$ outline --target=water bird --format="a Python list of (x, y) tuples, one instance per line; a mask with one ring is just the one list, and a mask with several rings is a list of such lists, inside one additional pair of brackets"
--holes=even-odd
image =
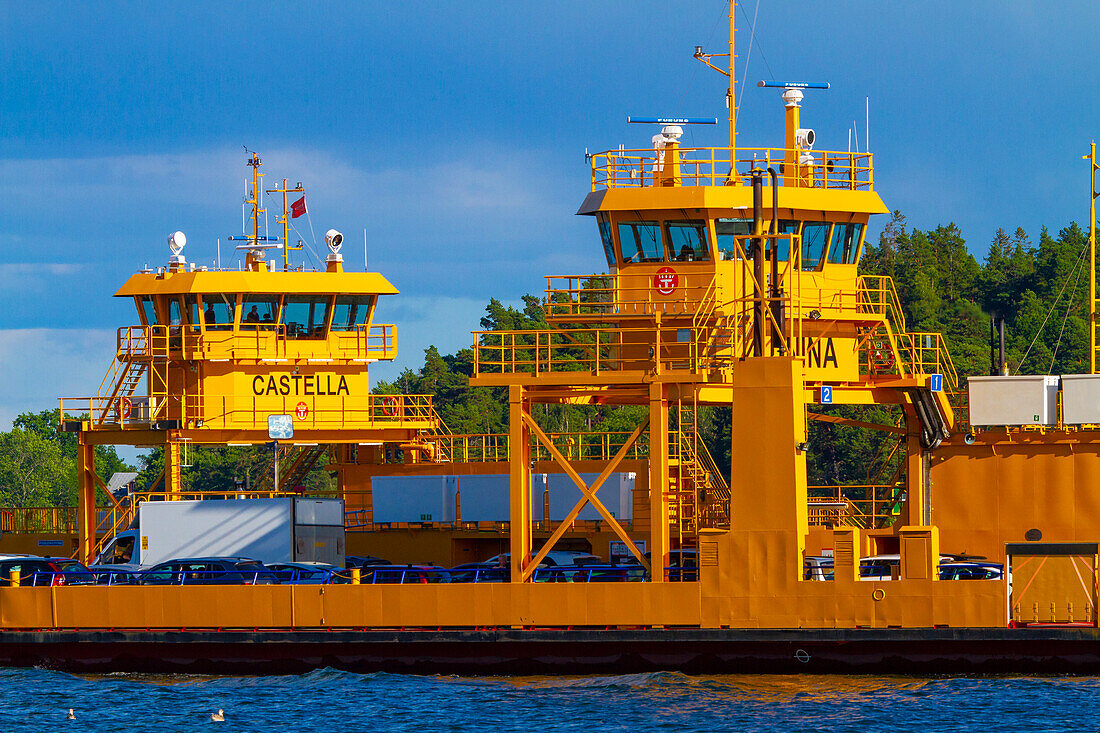
[(71, 707), (68, 711), (67, 718), (69, 720), (75, 720), (76, 718), (74, 711)]
[(213, 722), (224, 722), (226, 719), (223, 709), (218, 709), (217, 713), (212, 713), (210, 716), (210, 720)]

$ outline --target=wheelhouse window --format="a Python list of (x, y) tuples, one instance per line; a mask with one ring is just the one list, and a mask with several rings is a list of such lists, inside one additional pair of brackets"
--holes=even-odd
[(851, 223), (847, 224), (838, 224), (834, 225), (827, 261), (834, 264), (855, 264), (858, 251), (858, 247), (863, 224), (859, 223)]
[(612, 226), (605, 213), (598, 213), (597, 219), (599, 230), (609, 269), (609, 273), (616, 268), (616, 258), (613, 243)]
[(241, 315), (241, 330), (274, 330), (278, 321), (280, 297), (272, 295), (260, 295), (248, 294), (243, 297)]
[(688, 221), (670, 221), (666, 223), (670, 253), (670, 259), (683, 262), (698, 261), (709, 261), (709, 254), (707, 230), (706, 222), (701, 220), (692, 220)]
[[(718, 242), (718, 246), (727, 260), (736, 258), (734, 243), (735, 237), (743, 237), (752, 234), (753, 221), (749, 219), (716, 219), (716, 235)], [(798, 234), (800, 222), (796, 220), (780, 220), (778, 230), (780, 234)], [(790, 243), (788, 239), (779, 239), (778, 260), (786, 262), (789, 258)], [(753, 258), (754, 244), (751, 240), (741, 239), (742, 246), (747, 257)], [(770, 222), (764, 222), (764, 232), (770, 232)]]
[(331, 330), (336, 331), (352, 331), (367, 322), (376, 296), (358, 295), (337, 295), (335, 302)]
[(179, 300), (175, 298), (168, 301), (169, 307), (169, 324), (172, 326), (178, 326), (182, 325), (182, 311)]
[(200, 328), (200, 319), (198, 301), (197, 295), (185, 295), (183, 298), (184, 307), (186, 318), (188, 332), (198, 332)]
[(152, 296), (140, 296), (139, 301), (139, 309), (144, 325), (156, 325), (158, 322), (154, 301)]
[(803, 270), (817, 269), (821, 264), (824, 257), (828, 241), (830, 225), (828, 222), (805, 222), (802, 229), (802, 261), (801, 266)]
[[(742, 219), (720, 218), (715, 221), (717, 246), (725, 259), (736, 259), (735, 239), (739, 237), (743, 237), (752, 233), (753, 223), (751, 219)], [(747, 257), (752, 257), (752, 242), (742, 239), (741, 243)]]
[(619, 222), (618, 230), (623, 263), (648, 262), (659, 262), (664, 260), (664, 247), (659, 222)]
[[(780, 220), (778, 230), (780, 234), (799, 234), (801, 222), (793, 220)], [(780, 239), (779, 246), (778, 259), (784, 261), (790, 259), (790, 246), (791, 244), (789, 239)]]
[(202, 294), (203, 318), (206, 330), (228, 330), (232, 328), (234, 320), (234, 311), (236, 299), (236, 295), (218, 294)]
[(329, 301), (327, 296), (287, 296), (282, 315), (282, 322), (286, 328), (287, 338), (324, 338), (328, 316)]

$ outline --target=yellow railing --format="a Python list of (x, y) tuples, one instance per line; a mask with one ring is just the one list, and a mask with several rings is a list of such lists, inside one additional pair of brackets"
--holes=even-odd
[[(449, 434), (432, 436), (428, 439), (438, 447), (441, 462), (465, 463), (482, 462), (506, 462), (509, 458), (509, 434)], [(590, 460), (609, 461), (621, 447), (630, 433), (624, 432), (553, 432), (546, 435), (567, 460)], [(648, 456), (648, 440), (644, 433), (630, 448), (625, 457), (629, 459), (640, 459)], [(553, 460), (549, 450), (538, 441), (532, 438), (531, 445), (532, 460), (543, 461)]]
[(857, 278), (857, 284), (859, 299), (859, 308), (861, 312), (872, 313), (885, 316), (892, 325), (895, 332), (903, 333), (907, 330), (903, 311), (892, 279), (888, 276), (874, 276), (862, 275)]
[(900, 485), (851, 485), (847, 486), (808, 486), (808, 513), (810, 526), (847, 526), (871, 529), (887, 527), (896, 521), (904, 500), (904, 491)]
[(598, 375), (605, 372), (686, 370), (693, 371), (701, 367), (700, 361), (692, 358), (691, 329), (588, 327), (566, 330), (550, 329), (515, 331), (474, 331), (474, 375), (527, 373), (536, 375), (553, 373), (584, 372)]
[(77, 528), (77, 507), (12, 507), (0, 510), (0, 533), (24, 534), (28, 533), (65, 534), (75, 533)]
[(396, 326), (392, 324), (362, 324), (348, 331), (331, 330), (326, 338), (288, 335), (286, 324), (241, 324), (239, 330), (208, 328), (205, 332), (192, 325), (172, 326), (126, 326), (117, 330), (117, 360), (122, 361), (146, 361), (172, 358), (191, 359), (229, 359), (322, 358), (352, 360), (389, 360), (396, 357)]
[(125, 416), (112, 408), (110, 399), (93, 397), (65, 398), (60, 399), (62, 419), (77, 419), (84, 414), (108, 414), (107, 424), (113, 429), (145, 428), (152, 419), (178, 420), (196, 426), (201, 419), (203, 428), (250, 429), (267, 430), (268, 416), (274, 414), (295, 415), (295, 427), (305, 429), (333, 429), (360, 426), (408, 427), (431, 428), (435, 426), (435, 413), (431, 395), (383, 394), (333, 396), (328, 385), (327, 406), (309, 406), (305, 414), (297, 412), (303, 396), (205, 395), (175, 394), (155, 400), (144, 396), (132, 396), (129, 416)]
[(923, 375), (932, 374), (943, 374), (943, 390), (951, 392), (958, 391), (958, 376), (942, 334), (931, 332), (913, 332), (898, 335), (898, 343), (901, 354), (913, 374)]
[(736, 183), (749, 185), (749, 169), (773, 166), (780, 170), (788, 157), (810, 156), (797, 164), (786, 164), (792, 174), (779, 176), (780, 185), (855, 190), (873, 190), (873, 159), (871, 154), (827, 151), (797, 151), (773, 148), (738, 148), (736, 161), (731, 162), (730, 148), (680, 148), (678, 152), (678, 175), (664, 169), (664, 156), (651, 149), (610, 151), (592, 155), (592, 191), (601, 188), (633, 188), (651, 186), (675, 176), (678, 186), (721, 186)]
[(679, 275), (679, 283), (673, 295), (658, 295), (647, 277), (626, 277), (616, 274), (546, 276), (547, 285), (545, 290), (544, 311), (548, 319), (570, 317), (651, 315), (656, 312), (691, 314), (697, 311), (699, 300), (714, 288), (714, 272), (684, 272)]

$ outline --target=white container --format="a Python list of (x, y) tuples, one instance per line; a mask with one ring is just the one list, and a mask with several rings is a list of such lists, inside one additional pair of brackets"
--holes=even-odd
[(1022, 375), (1018, 376), (1002, 376), (972, 377), (968, 378), (970, 422), (971, 426), (1009, 426), (1038, 425), (1049, 426), (1057, 424), (1057, 397), (1060, 377), (1048, 375)]
[(1066, 425), (1093, 424), (1100, 424), (1100, 374), (1074, 374), (1072, 375), (1062, 375), (1063, 409), (1063, 418)]

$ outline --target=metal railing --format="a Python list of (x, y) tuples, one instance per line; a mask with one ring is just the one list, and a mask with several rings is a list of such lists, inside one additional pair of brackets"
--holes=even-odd
[(78, 520), (77, 507), (13, 507), (0, 510), (0, 533), (23, 534), (37, 533), (44, 534), (71, 534), (76, 532)]
[(146, 361), (172, 358), (193, 359), (256, 359), (287, 358), (288, 352), (296, 358), (319, 358), (365, 360), (388, 360), (396, 357), (396, 326), (392, 324), (360, 324), (349, 330), (333, 330), (311, 334), (289, 331), (285, 323), (242, 323), (236, 332), (230, 326), (209, 328), (204, 331), (193, 325), (135, 325), (119, 328), (117, 332), (117, 361)]
[[(602, 188), (635, 188), (665, 184), (672, 179), (679, 186), (721, 186), (735, 184), (750, 185), (750, 169), (774, 166), (781, 172), (779, 180), (781, 186), (873, 191), (873, 156), (867, 153), (792, 150), (776, 148), (737, 148), (735, 160), (729, 148), (679, 148), (670, 157), (669, 152), (644, 149), (601, 152), (592, 156), (591, 190)], [(801, 162), (786, 162), (797, 159)]]
[(308, 406), (305, 414), (298, 414), (303, 395), (247, 395), (171, 394), (157, 398), (142, 396), (129, 397), (130, 411), (116, 409), (118, 398), (82, 397), (66, 397), (60, 399), (62, 419), (78, 419), (83, 415), (104, 416), (102, 423), (114, 427), (141, 427), (160, 419), (171, 419), (194, 423), (201, 421), (204, 428), (249, 429), (267, 429), (269, 414), (295, 414), (295, 426), (304, 429), (325, 429), (342, 428), (352, 425), (376, 425), (431, 428), (435, 423), (432, 395), (395, 394), (339, 395), (337, 375), (329, 375), (329, 382), (315, 384), (317, 393), (330, 399), (329, 405), (338, 400), (337, 406)]
[(850, 485), (846, 486), (808, 486), (808, 516), (810, 526), (846, 526), (873, 529), (891, 526), (897, 519), (905, 499), (904, 488), (899, 485)]
[[(449, 457), (447, 462), (460, 463), (485, 462), (506, 462), (509, 458), (509, 435), (505, 433), (488, 433), (484, 434), (450, 434), (430, 436), (428, 440), (439, 447), (440, 454)], [(546, 435), (567, 460), (610, 460), (621, 447), (631, 433), (625, 432), (551, 432)], [(648, 457), (648, 434), (643, 434), (629, 449), (625, 458), (636, 459)], [(537, 461), (548, 461), (554, 459), (549, 451), (539, 440), (531, 438), (531, 458)]]

